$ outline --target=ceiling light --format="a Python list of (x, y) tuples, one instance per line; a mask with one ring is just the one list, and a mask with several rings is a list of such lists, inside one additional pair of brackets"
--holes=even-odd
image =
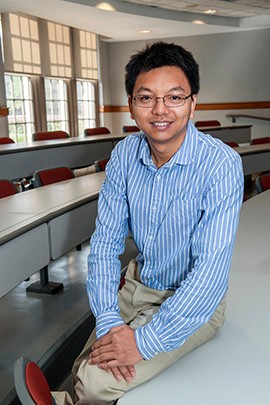
[(151, 32), (151, 30), (149, 29), (141, 29), (137, 31), (142, 34), (147, 34)]
[(192, 23), (195, 24), (199, 24), (197, 25), (201, 24), (205, 24), (205, 22), (201, 20), (193, 20)]
[(207, 9), (209, 10), (204, 10), (203, 13), (208, 14), (213, 14), (217, 13), (217, 10), (215, 9)]
[(115, 11), (115, 8), (110, 4), (106, 2), (100, 2), (102, 3), (98, 3), (96, 6), (96, 8), (107, 11)]

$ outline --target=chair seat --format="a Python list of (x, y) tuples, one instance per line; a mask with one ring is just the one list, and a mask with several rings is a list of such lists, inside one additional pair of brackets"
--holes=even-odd
[(0, 198), (4, 198), (8, 196), (16, 194), (18, 191), (15, 185), (12, 181), (6, 179), (2, 179), (1, 181), (0, 179)]
[(217, 126), (221, 126), (221, 123), (219, 121), (215, 120), (206, 120), (204, 121), (196, 121), (194, 125), (198, 128), (199, 127), (208, 127)]
[(110, 134), (110, 130), (108, 128), (104, 127), (98, 127), (94, 128), (88, 128), (84, 130), (84, 136), (101, 135), (106, 134)]
[(51, 140), (58, 139), (62, 139), (69, 138), (69, 135), (64, 131), (60, 131), (61, 130), (57, 131), (39, 132), (33, 134), (32, 137), (33, 141)]
[(6, 144), (15, 143), (14, 140), (8, 137), (0, 137), (0, 144)]
[(75, 177), (73, 172), (70, 168), (66, 167), (55, 167), (57, 168), (53, 168), (41, 170), (36, 171), (33, 176), (33, 182), (35, 187), (39, 187), (44, 186), (58, 182), (74, 178)]
[(252, 145), (256, 145), (261, 144), (270, 143), (270, 137), (263, 137), (261, 138), (256, 138), (251, 140), (250, 144)]
[(140, 131), (139, 127), (135, 126), (130, 126), (124, 125), (122, 129), (122, 130), (124, 133), (133, 132), (138, 132)]

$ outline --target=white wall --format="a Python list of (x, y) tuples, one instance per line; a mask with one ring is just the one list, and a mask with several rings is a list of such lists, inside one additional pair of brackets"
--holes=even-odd
[[(200, 66), (201, 88), (199, 95), (199, 103), (208, 103), (270, 101), (270, 52), (269, 48), (270, 38), (270, 29), (262, 29), (243, 32), (176, 38), (168, 40), (183, 46), (192, 52)], [(131, 55), (143, 47), (146, 41), (131, 41), (133, 42), (111, 43), (107, 46), (108, 62), (106, 74), (109, 78), (109, 86), (103, 87), (105, 94), (104, 100), (105, 104), (127, 106), (127, 100), (124, 87), (124, 68)], [(231, 119), (226, 118), (226, 114), (233, 112), (237, 113), (250, 114), (270, 117), (270, 109), (263, 110), (205, 111), (197, 111), (195, 119), (204, 119), (211, 118), (220, 120), (223, 125), (231, 124)], [(253, 124), (252, 137), (269, 136), (270, 128), (270, 122), (246, 119), (239, 119), (236, 124)], [(105, 113), (105, 119), (113, 126), (112, 131), (119, 132), (123, 124), (132, 123), (128, 113)]]

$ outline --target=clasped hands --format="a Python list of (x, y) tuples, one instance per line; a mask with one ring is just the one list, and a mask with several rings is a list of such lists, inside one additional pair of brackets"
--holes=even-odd
[(134, 365), (140, 361), (142, 357), (137, 348), (134, 334), (134, 330), (125, 324), (120, 326), (112, 328), (109, 333), (99, 339), (93, 344), (91, 354), (90, 352), (88, 363), (91, 365), (96, 365), (100, 368), (108, 372), (112, 372), (117, 381), (126, 380), (124, 381), (129, 382), (134, 378), (136, 373), (135, 370)]

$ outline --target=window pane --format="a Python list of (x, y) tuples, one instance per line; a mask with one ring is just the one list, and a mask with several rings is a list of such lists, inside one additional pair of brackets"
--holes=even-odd
[(90, 81), (82, 81), (78, 80), (76, 84), (77, 90), (77, 98), (78, 120), (79, 136), (83, 136), (84, 132), (84, 129), (96, 126), (96, 115), (95, 102), (96, 104), (95, 95), (95, 84)]
[(5, 74), (5, 81), (7, 101), (7, 105), (9, 109), (8, 121), (9, 125), (9, 136), (16, 142), (22, 142), (31, 141), (33, 132), (35, 132), (33, 117), (33, 102), (31, 88), (31, 82), (29, 77), (10, 74)]
[(47, 131), (59, 130), (63, 130), (69, 132), (68, 117), (68, 105), (66, 84), (64, 80), (58, 79), (45, 78), (45, 86), (46, 108)]

